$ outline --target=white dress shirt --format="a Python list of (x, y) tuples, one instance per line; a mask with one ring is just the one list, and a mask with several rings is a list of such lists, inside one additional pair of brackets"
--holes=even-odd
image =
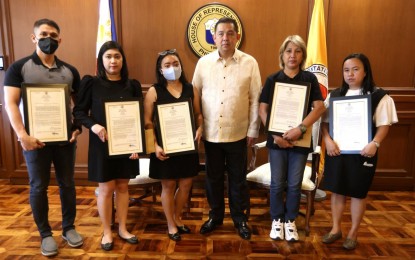
[(193, 78), (193, 86), (197, 88), (201, 97), (201, 103), (204, 120), (204, 136), (207, 141), (212, 142), (232, 142), (240, 140), (246, 137), (258, 137), (260, 122), (258, 114), (258, 102), (261, 89), (261, 79), (258, 65), (255, 59), (251, 56), (239, 50), (235, 50), (233, 57), (226, 62), (222, 59), (217, 51), (211, 53), (200, 58), (196, 66)]

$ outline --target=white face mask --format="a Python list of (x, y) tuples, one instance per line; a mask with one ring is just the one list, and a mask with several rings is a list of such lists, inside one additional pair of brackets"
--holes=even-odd
[(181, 75), (182, 71), (181, 66), (176, 67), (172, 66), (166, 69), (161, 69), (162, 71), (163, 76), (167, 79), (165, 80), (169, 80), (171, 81), (179, 79)]

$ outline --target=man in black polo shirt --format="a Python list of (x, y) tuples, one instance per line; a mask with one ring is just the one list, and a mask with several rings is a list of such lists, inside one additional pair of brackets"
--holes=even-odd
[(81, 128), (72, 124), (72, 135), (68, 143), (61, 145), (46, 145), (35, 137), (28, 135), (25, 128), (22, 115), (19, 109), (21, 102), (21, 83), (60, 84), (68, 84), (71, 96), (74, 97), (79, 87), (80, 77), (76, 68), (58, 59), (54, 54), (61, 41), (59, 27), (54, 21), (47, 19), (42, 19), (35, 22), (34, 27), (34, 32), (31, 36), (31, 40), (36, 46), (36, 50), (32, 55), (17, 61), (10, 66), (6, 73), (4, 84), (5, 107), (12, 126), (22, 147), (29, 174), (30, 190), (30, 202), (35, 222), (42, 238), (41, 247), (41, 253), (46, 256), (56, 255), (58, 251), (57, 243), (52, 236), (52, 230), (48, 220), (48, 201), (47, 192), (50, 179), (50, 171), (52, 161), (54, 166), (57, 180), (59, 185), (62, 210), (62, 237), (73, 247), (80, 247), (83, 243), (83, 239), (75, 229), (74, 222), (76, 214), (76, 195), (74, 179), (74, 168), (76, 144), (76, 138), (81, 132)]

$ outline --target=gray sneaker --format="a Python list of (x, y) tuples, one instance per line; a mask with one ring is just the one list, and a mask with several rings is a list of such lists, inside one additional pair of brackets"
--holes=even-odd
[(83, 239), (81, 235), (74, 229), (71, 229), (66, 232), (64, 236), (62, 233), (62, 238), (66, 240), (71, 247), (78, 247), (82, 245), (83, 243)]
[(41, 251), (42, 255), (47, 256), (53, 256), (58, 254), (58, 248), (57, 244), (55, 240), (52, 236), (48, 236), (48, 237), (43, 238), (41, 244)]

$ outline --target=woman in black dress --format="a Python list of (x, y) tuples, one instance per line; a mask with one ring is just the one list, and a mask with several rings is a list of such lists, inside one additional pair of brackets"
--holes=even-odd
[(367, 95), (371, 96), (372, 113), (370, 116), (372, 119), (373, 140), (363, 147), (359, 154), (341, 154), (339, 145), (332, 138), (329, 133), (328, 116), (327, 112), (323, 117), (322, 130), (322, 137), (326, 145), (326, 154), (323, 185), (326, 189), (332, 192), (331, 199), (331, 208), (333, 225), (331, 231), (322, 238), (323, 243), (329, 244), (334, 242), (342, 237), (341, 222), (346, 203), (346, 198), (351, 196), (350, 214), (351, 212), (352, 225), (343, 244), (344, 248), (350, 250), (355, 249), (357, 245), (357, 233), (366, 208), (366, 197), (374, 176), (377, 164), (378, 150), (381, 143), (387, 135), (390, 126), (398, 121), (396, 110), (393, 100), (384, 90), (376, 86), (373, 78), (369, 59), (363, 54), (358, 53), (347, 56), (343, 62), (343, 80), (342, 87), (332, 91), (326, 99), (326, 105), (328, 105), (330, 98), (344, 96)]
[[(161, 179), (162, 187), (161, 199), (168, 226), (168, 234), (169, 238), (175, 241), (181, 240), (180, 233), (189, 233), (192, 231), (181, 221), (182, 210), (184, 205), (188, 198), (190, 189), (192, 185), (192, 178), (198, 174), (199, 168), (199, 159), (197, 153), (181, 155), (171, 156), (166, 155), (163, 149), (156, 140), (155, 143), (155, 152), (150, 155), (150, 170), (149, 177), (157, 179)], [(168, 50), (159, 53), (156, 65), (156, 73), (157, 83), (152, 86), (147, 92), (145, 100), (145, 125), (146, 129), (154, 129), (153, 121), (154, 117), (154, 102), (158, 101), (169, 102), (185, 101), (190, 98), (192, 100), (196, 126), (197, 127), (195, 140), (200, 141), (202, 134), (202, 127), (203, 119), (200, 106), (200, 98), (197, 90), (188, 82), (182, 69), (182, 64), (179, 56), (175, 50)]]
[(128, 79), (128, 72), (126, 60), (124, 53), (120, 45), (112, 40), (103, 44), (99, 52), (97, 60), (97, 76), (94, 77), (87, 75), (82, 79), (80, 89), (74, 109), (74, 118), (89, 130), (88, 173), (88, 180), (98, 182), (99, 186), (99, 193), (97, 201), (98, 209), (103, 226), (103, 234), (101, 242), (101, 248), (109, 252), (113, 247), (113, 241), (111, 228), (112, 212), (112, 198), (115, 191), (117, 215), (119, 225), (118, 234), (121, 238), (129, 243), (134, 244), (138, 243), (138, 238), (126, 230), (126, 221), (127, 217), (129, 200), (128, 185), (129, 179), (139, 173), (138, 160), (138, 154), (133, 154), (128, 157), (120, 158), (110, 158), (107, 154), (107, 135), (105, 121), (105, 116), (103, 106), (103, 99), (110, 98), (142, 97), (142, 91), (140, 83), (136, 80)]

